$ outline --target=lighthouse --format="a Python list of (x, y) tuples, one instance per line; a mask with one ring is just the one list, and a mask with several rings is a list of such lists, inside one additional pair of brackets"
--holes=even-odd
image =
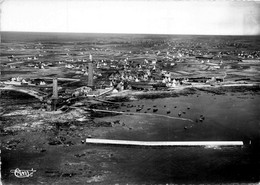
[(91, 53), (89, 56), (89, 60), (90, 60), (88, 64), (88, 85), (89, 87), (93, 87), (93, 61)]

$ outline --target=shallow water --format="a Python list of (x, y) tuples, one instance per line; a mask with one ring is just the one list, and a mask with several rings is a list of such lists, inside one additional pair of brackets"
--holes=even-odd
[[(242, 140), (253, 139), (259, 136), (260, 132), (260, 124), (259, 126), (260, 115), (258, 111), (260, 108), (260, 99), (259, 95), (245, 94), (236, 94), (216, 95), (204, 93), (173, 98), (165, 98), (150, 100), (141, 100), (128, 103), (124, 106), (121, 107), (117, 110), (124, 111), (128, 111), (138, 113), (133, 115), (118, 116), (117, 118), (125, 121), (126, 126), (133, 128), (133, 133), (126, 129), (117, 129), (107, 133), (105, 137), (119, 139), (142, 140), (193, 140), (208, 140), (212, 141), (217, 140), (221, 141), (224, 140)], [(139, 107), (144, 107), (139, 112), (135, 111)], [(201, 114), (206, 119), (200, 121)], [(158, 112), (153, 112), (153, 109), (158, 109)], [(180, 120), (178, 120), (183, 118), (192, 120)], [(181, 116), (177, 115), (181, 112)]]
[[(181, 118), (188, 118), (195, 121), (201, 115), (205, 115), (205, 121), (196, 123), (196, 122), (185, 121), (162, 117), (147, 115), (118, 116), (113, 118), (105, 118), (109, 120), (121, 119), (130, 130), (124, 128), (120, 129), (110, 129), (104, 134), (99, 136), (102, 138), (155, 141), (155, 140), (168, 141), (193, 141), (197, 140), (208, 141), (230, 141), (234, 140), (243, 141), (251, 140), (257, 146), (229, 147), (216, 147), (218, 148), (204, 147), (146, 148), (132, 148), (108, 147), (108, 150), (115, 151), (124, 159), (117, 160), (121, 173), (125, 175), (126, 182), (139, 183), (212, 183), (259, 182), (260, 160), (259, 156), (260, 126), (260, 115), (258, 111), (260, 107), (260, 99), (259, 95), (246, 94), (240, 93), (221, 95), (216, 95), (204, 93), (198, 95), (192, 95), (185, 97), (169, 98), (149, 100), (141, 100), (128, 103), (130, 108), (123, 106), (119, 110), (135, 112), (138, 106), (144, 105), (144, 108), (139, 112), (146, 112), (153, 113), (154, 104), (158, 110), (155, 114), (160, 114), (177, 117), (179, 112), (185, 111), (186, 115), (182, 113)], [(189, 129), (183, 129), (186, 125)]]

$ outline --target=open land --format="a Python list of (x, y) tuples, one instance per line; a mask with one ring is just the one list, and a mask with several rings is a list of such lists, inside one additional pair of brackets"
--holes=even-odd
[[(6, 33), (1, 37), (6, 39), (1, 45), (1, 98), (0, 111), (2, 174), (3, 184), (117, 184), (216, 183), (259, 183), (259, 166), (260, 116), (258, 112), (260, 107), (260, 69), (260, 37), (202, 36), (139, 35), (91, 35), (74, 37), (70, 35), (57, 37), (50, 35), (45, 36), (33, 35), (25, 37), (25, 32), (11, 37)], [(242, 141), (246, 144), (242, 147), (138, 147), (95, 145), (85, 144), (86, 138), (144, 141)], [(33, 176), (29, 178), (17, 178), (9, 171), (16, 169), (36, 169)], [(58, 78), (58, 96), (57, 103), (53, 112), (53, 78)], [(94, 65), (93, 86), (89, 87), (89, 62)]]

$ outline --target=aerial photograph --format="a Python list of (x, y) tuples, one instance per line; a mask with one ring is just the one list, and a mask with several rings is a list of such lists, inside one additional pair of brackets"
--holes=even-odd
[(131, 185), (156, 184), (260, 184), (260, 1), (204, 0), (11, 0), (0, 0), (0, 147), (0, 185), (80, 185), (84, 184), (111, 185), (127, 184)]

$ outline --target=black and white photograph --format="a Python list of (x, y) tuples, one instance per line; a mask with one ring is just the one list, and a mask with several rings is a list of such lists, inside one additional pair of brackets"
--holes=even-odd
[(224, 0), (41, 0), (0, 0), (0, 172), (0, 185), (119, 185), (224, 184), (260, 184), (260, 1)]

